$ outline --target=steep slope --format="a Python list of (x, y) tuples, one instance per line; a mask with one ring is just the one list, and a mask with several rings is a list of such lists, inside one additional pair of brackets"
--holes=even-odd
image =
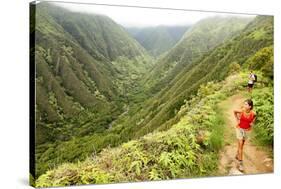
[(183, 68), (187, 66), (191, 63), (201, 58), (205, 54), (209, 52), (213, 49), (218, 45), (229, 39), (236, 34), (242, 29), (250, 22), (252, 18), (230, 17), (218, 17), (213, 17), (202, 20), (192, 26), (184, 35), (181, 40), (177, 43), (175, 47), (170, 50), (167, 54), (163, 56), (158, 60), (150, 74), (145, 81), (147, 86), (151, 92), (155, 93), (161, 89), (165, 85), (171, 81)]
[[(161, 91), (149, 98), (141, 104), (131, 109), (132, 111), (128, 113), (131, 117), (123, 120), (113, 128), (121, 134), (126, 133), (134, 133), (130, 138), (138, 137), (155, 130), (165, 130), (178, 120), (174, 116), (184, 102), (184, 99), (188, 99), (192, 97), (201, 85), (209, 81), (224, 79), (229, 72), (230, 68), (233, 63), (237, 63), (239, 67), (249, 67), (252, 59), (257, 56), (260, 59), (264, 59), (264, 54), (259, 53), (265, 49), (272, 53), (267, 53), (268, 60), (272, 60), (273, 29), (273, 21), (272, 17), (263, 16), (259, 16), (244, 29), (241, 33), (229, 40), (221, 44), (198, 60), (191, 63), (182, 69), (180, 73), (173, 78), (171, 82), (161, 85)], [(269, 70), (272, 74), (272, 63), (269, 62), (264, 70)], [(257, 33), (260, 34), (258, 39), (256, 37)], [(122, 127), (122, 125), (129, 125), (126, 127)]]
[[(169, 53), (169, 62), (165, 62), (168, 64), (177, 60), (177, 56), (183, 57), (179, 64), (176, 64), (173, 74), (168, 69), (169, 75), (173, 76), (161, 85), (159, 90), (153, 90), (155, 94), (148, 98), (141, 92), (137, 95), (137, 100), (130, 95), (124, 96), (127, 92), (126, 86), (131, 86), (137, 83), (147, 70), (148, 62), (145, 57), (129, 59), (130, 55), (121, 55), (115, 59), (103, 50), (99, 51), (91, 52), (91, 48), (86, 51), (87, 45), (82, 47), (83, 42), (79, 42), (57, 22), (52, 18), (43, 15), (44, 18), (48, 17), (48, 23), (58, 26), (54, 28), (50, 27), (44, 28), (45, 32), (51, 32), (53, 36), (54, 41), (46, 41), (47, 43), (56, 44), (64, 36), (69, 36), (69, 39), (64, 37), (60, 46), (64, 51), (66, 57), (61, 57), (66, 63), (65, 65), (75, 66), (77, 64), (71, 64), (71, 57), (75, 59), (83, 55), (88, 58), (88, 61), (78, 59), (77, 62), (86, 62), (80, 67), (84, 68), (87, 65), (95, 66), (98, 71), (102, 72), (103, 77), (97, 79), (108, 81), (107, 88), (99, 88), (95, 80), (91, 79), (98, 90), (89, 102), (96, 102), (99, 106), (92, 106), (96, 108), (86, 108), (76, 101), (74, 97), (70, 92), (84, 90), (72, 88), (74, 86), (65, 86), (70, 89), (66, 94), (69, 101), (73, 102), (74, 106), (85, 109), (82, 114), (76, 114), (77, 121), (65, 122), (56, 125), (58, 129), (53, 131), (53, 125), (45, 125), (44, 129), (52, 129), (47, 132), (57, 140), (69, 140), (64, 142), (55, 142), (51, 144), (42, 145), (38, 147), (37, 152), (38, 171), (39, 175), (43, 173), (48, 169), (64, 162), (71, 162), (84, 159), (95, 151), (98, 152), (107, 146), (115, 146), (129, 140), (139, 137), (156, 130), (165, 130), (169, 128), (181, 118), (176, 116), (185, 99), (190, 99), (197, 91), (200, 85), (212, 80), (222, 80), (228, 73), (228, 68), (231, 63), (238, 62), (240, 66), (249, 64), (256, 53), (264, 48), (269, 47), (273, 44), (272, 37), (273, 28), (272, 23), (272, 18), (264, 17), (259, 17), (252, 22), (241, 33), (237, 30), (224, 35), (224, 40), (217, 36), (214, 39), (209, 36), (210, 43), (213, 47), (202, 53), (206, 45), (202, 42), (196, 50), (191, 52), (189, 56), (182, 45), (183, 50), (175, 51), (175, 56)], [(148, 89), (156, 83), (163, 79), (161, 73), (165, 66), (160, 60), (151, 74), (151, 78), (145, 78), (150, 82), (146, 85)], [(49, 98), (52, 102), (46, 102), (57, 108), (55, 112), (61, 110), (57, 96), (51, 93), (45, 92), (42, 96), (43, 99)], [(64, 86), (63, 80), (80, 73), (73, 71), (73, 74), (68, 74), (63, 77), (57, 75), (51, 80), (60, 84), (59, 86)], [(53, 55), (53, 51), (44, 46), (44, 50), (42, 54), (43, 63), (47, 68), (49, 54)], [(61, 64), (57, 62), (56, 66), (48, 67), (50, 74), (56, 73), (60, 74)], [(130, 73), (126, 75), (130, 81), (124, 80), (123, 74), (127, 72), (127, 65), (133, 66), (132, 70), (135, 74)], [(123, 107), (124, 101), (128, 101), (125, 97), (135, 100), (129, 107)], [(130, 92), (137, 88), (136, 93), (143, 90), (143, 86), (139, 85), (130, 89)], [(116, 104), (112, 105), (116, 96), (123, 97)], [(44, 77), (38, 77), (37, 81), (43, 85)], [(191, 53), (200, 52), (203, 56), (195, 56)], [(49, 87), (43, 86), (41, 91), (47, 91)], [(208, 36), (207, 28), (205, 32), (201, 31), (202, 39), (204, 33)], [(74, 47), (82, 50), (74, 50), (75, 56), (73, 56), (73, 50)], [(218, 34), (222, 34), (224, 29), (219, 30)], [(84, 74), (89, 76), (84, 80), (86, 81), (90, 78), (89, 74)], [(63, 132), (61, 126), (67, 126)], [(42, 137), (46, 137), (43, 133), (47, 133), (42, 131)], [(42, 34), (42, 41), (46, 40)], [(157, 73), (157, 66), (159, 66), (159, 73)], [(155, 83), (153, 83), (154, 74), (155, 73)], [(63, 46), (66, 40), (68, 45)], [(230, 27), (235, 27), (233, 22)], [(99, 123), (102, 127), (96, 127)], [(87, 72), (88, 68), (82, 70)], [(140, 73), (136, 70), (142, 70)], [(57, 67), (60, 69), (56, 72)], [(123, 109), (124, 113), (120, 114)], [(188, 61), (190, 57), (193, 59)], [(163, 57), (163, 61), (167, 61)], [(75, 78), (71, 81), (75, 82)], [(76, 85), (80, 87), (84, 85)], [(65, 91), (63, 87), (61, 91)], [(77, 95), (85, 93), (77, 93)], [(236, 35), (234, 38), (230, 37)]]
[[(237, 63), (241, 66), (248, 67), (249, 65), (248, 61), (258, 54), (260, 50), (269, 47), (273, 45), (273, 18), (269, 16), (258, 16), (238, 35), (218, 46), (200, 59), (189, 64), (190, 65), (183, 68), (171, 81), (171, 82), (161, 86), (161, 91), (156, 95), (151, 98), (147, 104), (148, 111), (142, 116), (145, 117), (149, 114), (149, 110), (154, 112), (153, 117), (146, 119), (144, 127), (137, 130), (141, 135), (148, 132), (154, 128), (161, 129), (168, 128), (170, 124), (176, 121), (175, 119), (171, 119), (179, 109), (184, 102), (184, 99), (188, 99), (195, 94), (201, 84), (203, 84), (209, 81), (217, 80), (221, 80), (225, 78), (229, 72), (229, 68), (233, 63)], [(272, 63), (268, 65), (269, 71), (272, 67)], [(269, 59), (272, 54), (268, 53)]]
[[(217, 83), (211, 82), (201, 87), (196, 96), (190, 100), (185, 102), (176, 116), (180, 117), (179, 121), (172, 126), (172, 128), (166, 131), (151, 133), (138, 139), (123, 144), (115, 148), (108, 147), (98, 154), (94, 154), (85, 161), (77, 163), (65, 163), (39, 177), (36, 182), (37, 187), (59, 186), (89, 184), (127, 182), (170, 179), (181, 178), (190, 178), (206, 176), (229, 175), (225, 173), (218, 172), (219, 164), (219, 153), (221, 149), (225, 144), (223, 135), (225, 130), (229, 130), (228, 126), (229, 122), (224, 121), (223, 112), (220, 105), (223, 100), (235, 94), (240, 93), (247, 73), (239, 73), (229, 76), (226, 80)], [(272, 92), (272, 87), (269, 93), (262, 93), (263, 98), (259, 98), (259, 103), (254, 106), (259, 110), (269, 106), (273, 113)], [(273, 114), (270, 115), (260, 114), (260, 120), (273, 120)], [(256, 124), (257, 129), (264, 129), (264, 121), (258, 121)], [(254, 90), (269, 90), (264, 86), (268, 84), (265, 83)], [(272, 132), (263, 130), (267, 134), (271, 136)], [(258, 162), (259, 166), (265, 162)], [(266, 97), (271, 93), (271, 98)], [(272, 172), (272, 170), (268, 170), (265, 172)], [(269, 126), (273, 126), (272, 122)]]
[[(136, 81), (134, 87), (130, 84), (144, 75), (151, 66), (150, 56), (146, 53), (145, 49), (120, 26), (109, 18), (101, 15), (84, 14), (71, 12), (65, 9), (46, 2), (40, 2), (36, 7), (35, 48), (34, 46), (36, 70), (36, 156), (38, 164), (37, 168), (40, 170), (42, 154), (49, 150), (49, 145), (56, 146), (62, 141), (69, 141), (76, 137), (88, 136), (94, 133), (101, 133), (110, 127), (110, 123), (120, 115), (125, 109), (127, 102), (127, 97), (138, 85)], [(123, 67), (129, 68), (124, 71)]]
[[(110, 128), (103, 133), (98, 133), (71, 141), (49, 146), (48, 151), (41, 155), (42, 166), (54, 165), (54, 162), (61, 163), (67, 161), (75, 161), (80, 160), (90, 155), (94, 151), (98, 152), (108, 145), (115, 146), (122, 143), (139, 137), (156, 130), (167, 130), (181, 118), (176, 115), (180, 108), (184, 103), (185, 99), (190, 99), (195, 95), (201, 84), (214, 80), (221, 80), (227, 76), (230, 64), (236, 61), (241, 65), (249, 67), (249, 60), (258, 55), (260, 50), (272, 45), (273, 22), (272, 17), (257, 17), (257, 18), (251, 23), (239, 34), (228, 41), (220, 45), (197, 61), (191, 63), (191, 67), (186, 67), (168, 84), (162, 87), (161, 91), (150, 98), (145, 97), (141, 97), (140, 100), (130, 105), (128, 109), (113, 122), (111, 122)], [(257, 40), (254, 34), (263, 31)], [(53, 157), (61, 157), (58, 159)]]
[(180, 39), (189, 27), (190, 26), (155, 26), (157, 27), (152, 27), (136, 28), (132, 27), (130, 28), (126, 28), (126, 29), (144, 48), (154, 56), (156, 57), (173, 47)]
[(89, 14), (74, 12), (66, 11), (59, 7), (48, 8), (48, 14), (52, 16), (56, 21), (60, 25), (64, 28), (64, 30), (70, 34), (81, 46), (89, 52), (89, 54), (98, 59), (101, 56), (105, 57), (111, 60), (115, 60), (118, 56), (125, 56), (131, 58), (138, 56), (143, 56), (146, 52), (133, 38), (128, 35), (124, 28), (116, 23), (108, 17), (103, 15), (93, 14)]
[[(113, 61), (117, 61), (121, 57), (126, 58), (123, 62), (131, 60), (131, 64), (143, 71), (150, 66), (145, 60), (146, 54), (145, 50), (118, 25), (107, 17), (98, 15), (88, 15), (77, 13), (73, 13), (59, 7), (46, 3), (40, 3), (37, 7), (36, 24), (36, 63), (37, 105), (38, 121), (50, 123), (70, 117), (74, 114), (85, 108), (108, 106), (110, 101), (114, 99), (118, 99), (122, 90), (117, 84), (123, 73), (117, 69), (119, 65), (114, 66)], [(136, 67), (133, 71), (134, 74), (141, 74), (136, 72)]]

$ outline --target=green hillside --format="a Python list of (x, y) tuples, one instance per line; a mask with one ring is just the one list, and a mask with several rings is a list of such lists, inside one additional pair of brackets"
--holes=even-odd
[(133, 27), (125, 28), (150, 54), (156, 57), (165, 52), (174, 46), (182, 37), (184, 33), (188, 30), (190, 26), (158, 26), (154, 27), (147, 27), (141, 28)]
[[(208, 53), (204, 55), (200, 58), (190, 63), (179, 71), (179, 73), (172, 78), (170, 82), (158, 83), (157, 87), (162, 90), (149, 99), (145, 109), (144, 114), (139, 116), (148, 117), (153, 109), (153, 117), (145, 121), (145, 125), (140, 129), (137, 132), (141, 134), (151, 132), (152, 128), (163, 129), (167, 128), (177, 120), (173, 118), (176, 113), (184, 102), (185, 99), (189, 99), (193, 95), (195, 95), (200, 85), (210, 81), (221, 80), (226, 77), (232, 64), (236, 63), (243, 67), (249, 66), (249, 62), (262, 48), (270, 48), (273, 44), (273, 21), (272, 17), (267, 17), (259, 16), (243, 30), (239, 34), (219, 45)], [(254, 34), (260, 31), (263, 31), (263, 35), (258, 39), (254, 38)], [(269, 70), (272, 70), (272, 64), (268, 63)], [(271, 57), (270, 52), (267, 57)]]
[[(122, 27), (106, 16), (73, 12), (47, 3), (41, 3), (37, 6), (36, 23), (36, 45), (35, 49), (36, 67), (36, 173), (35, 178), (39, 177), (38, 186), (53, 186), (90, 183), (98, 183), (122, 181), (151, 180), (209, 175), (216, 170), (217, 153), (222, 141), (216, 141), (216, 134), (222, 128), (213, 126), (223, 120), (213, 116), (218, 113), (215, 104), (242, 87), (246, 74), (236, 76), (237, 80), (230, 80), (225, 87), (223, 81), (228, 75), (250, 69), (259, 70), (259, 79), (265, 79), (259, 90), (266, 90), (269, 95), (272, 90), (273, 68), (273, 18), (269, 16), (259, 16), (254, 19), (234, 17), (213, 17), (201, 21), (188, 30), (175, 46), (167, 48), (168, 52), (160, 56), (155, 63), (147, 51)], [(205, 131), (210, 138), (203, 144), (195, 140), (199, 132), (198, 128)], [(262, 129), (256, 133), (264, 139), (260, 142), (267, 145), (273, 143)], [(202, 123), (197, 119), (208, 110), (210, 114)], [(271, 102), (264, 107), (264, 102), (260, 101), (261, 109), (271, 107)], [(158, 45), (151, 47), (158, 52)], [(181, 167), (189, 167), (181, 172)], [(266, 133), (273, 129), (269, 126)], [(198, 111), (200, 115), (192, 116)], [(161, 158), (156, 156), (162, 154)], [(191, 159), (182, 160), (187, 157)], [(70, 162), (74, 164), (63, 164)]]
[[(204, 176), (214, 176), (218, 175), (218, 161), (219, 157), (218, 152), (224, 144), (223, 135), (226, 125), (222, 116), (222, 111), (218, 106), (219, 103), (228, 97), (239, 92), (243, 87), (244, 80), (247, 78), (247, 73), (239, 73), (229, 76), (226, 80), (217, 83), (211, 82), (201, 86), (196, 96), (186, 102), (180, 109), (176, 116), (179, 117), (179, 121), (175, 124), (167, 131), (157, 132), (151, 133), (136, 140), (133, 140), (118, 147), (114, 148), (107, 147), (100, 153), (86, 159), (85, 161), (74, 164), (66, 163), (54, 169), (39, 177), (35, 185), (39, 187), (92, 184), (140, 181), (185, 178)], [(261, 75), (260, 76), (263, 82), (259, 84), (255, 90), (258, 95), (254, 98), (256, 110), (259, 115), (255, 128), (256, 139), (262, 141), (260, 133), (266, 133), (272, 137), (273, 135), (273, 114), (268, 113), (264, 115), (265, 110), (272, 110), (273, 106), (273, 101), (271, 81)], [(262, 139), (266, 139), (264, 134)], [(264, 123), (265, 118), (268, 122)], [(270, 145), (272, 141), (268, 141)]]
[[(55, 123), (66, 120), (85, 110), (93, 111), (102, 109), (110, 115), (115, 112), (109, 112), (109, 109), (119, 109), (126, 97), (124, 93), (124, 88), (128, 88), (127, 83), (132, 82), (130, 77), (136, 80), (151, 66), (150, 58), (142, 47), (132, 38), (117, 24), (107, 17), (98, 15), (88, 15), (77, 13), (73, 13), (66, 10), (47, 3), (42, 3), (37, 6), (36, 24), (36, 45), (35, 49), (36, 59), (36, 70), (37, 102), (36, 106), (37, 114), (37, 124), (40, 128), (43, 123)], [(126, 71), (121, 69), (125, 66), (129, 67)]]
[(207, 54), (217, 46), (221, 44), (229, 39), (240, 31), (250, 22), (252, 18), (228, 17), (213, 17), (204, 19), (195, 24), (186, 32), (182, 38), (171, 50), (161, 57), (159, 59), (150, 73), (145, 82), (147, 86), (148, 90), (154, 93), (159, 91), (163, 85), (170, 82), (180, 71), (191, 63), (197, 61), (205, 54)]
[[(41, 157), (50, 150), (49, 145), (56, 145), (63, 141), (69, 141), (76, 137), (88, 136), (94, 133), (100, 133), (110, 127), (110, 123), (126, 110), (126, 104), (131, 93), (136, 91), (139, 78), (151, 68), (153, 62), (150, 57), (143, 48), (124, 29), (106, 16), (75, 13), (48, 3), (41, 3), (36, 6), (35, 51), (36, 73), (36, 156), (38, 164), (38, 173), (42, 174), (41, 163), (46, 160)], [(44, 167), (49, 167), (46, 163)]]

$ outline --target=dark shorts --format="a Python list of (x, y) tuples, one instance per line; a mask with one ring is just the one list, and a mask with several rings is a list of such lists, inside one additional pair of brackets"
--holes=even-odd
[(254, 84), (249, 84), (248, 82), (248, 87), (250, 88), (254, 88), (253, 87)]

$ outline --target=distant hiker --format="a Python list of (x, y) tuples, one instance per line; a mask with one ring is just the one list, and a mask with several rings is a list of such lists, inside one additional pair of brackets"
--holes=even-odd
[(252, 91), (254, 84), (257, 80), (257, 76), (251, 71), (249, 75), (248, 88), (248, 92), (252, 92)]
[(254, 111), (253, 110), (253, 101), (250, 99), (246, 100), (245, 101), (242, 110), (236, 110), (234, 111), (234, 115), (237, 120), (238, 123), (236, 127), (236, 136), (238, 140), (238, 145), (237, 154), (235, 158), (239, 161), (238, 168), (240, 171), (244, 171), (243, 162), (243, 149), (245, 141), (247, 138), (247, 132), (251, 130), (252, 125), (253, 125), (256, 118), (256, 115)]

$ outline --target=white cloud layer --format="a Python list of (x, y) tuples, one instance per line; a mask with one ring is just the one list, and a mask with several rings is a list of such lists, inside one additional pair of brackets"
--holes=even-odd
[(66, 8), (69, 10), (77, 12), (81, 12), (99, 14), (106, 15), (112, 19), (116, 22), (126, 27), (143, 27), (147, 26), (168, 25), (168, 26), (173, 25), (189, 25), (194, 23), (204, 18), (212, 16), (254, 16), (256, 15), (237, 14), (223, 13), (196, 11), (179, 10), (147, 8), (132, 7), (112, 6), (105, 5), (87, 4), (69, 3), (57, 2), (56, 5)]

